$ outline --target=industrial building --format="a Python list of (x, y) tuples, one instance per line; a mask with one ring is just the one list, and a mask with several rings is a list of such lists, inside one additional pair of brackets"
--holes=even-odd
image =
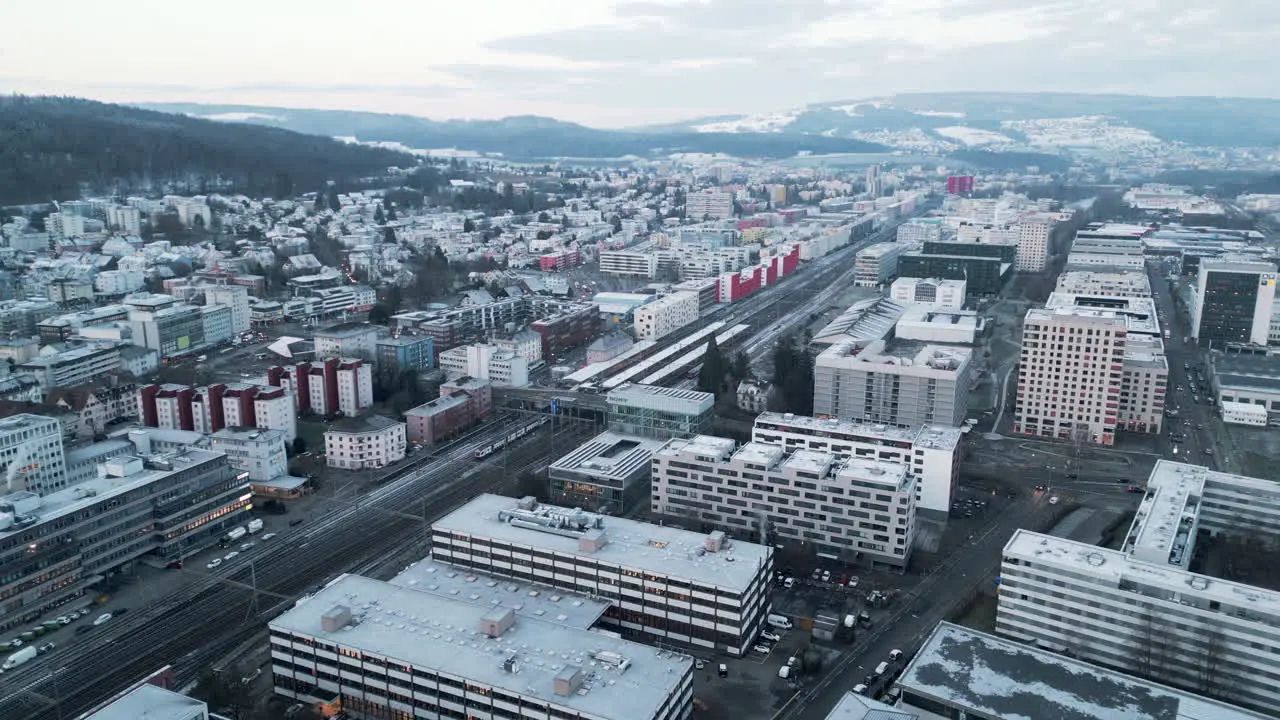
[(963, 347), (935, 345), (895, 339), (891, 341), (877, 340), (863, 344), (849, 342), (832, 345), (817, 356), (814, 367), (814, 415), (900, 425), (936, 425), (959, 426), (964, 420), (968, 410), (971, 350)]
[(601, 622), (624, 635), (736, 655), (745, 655), (765, 626), (773, 561), (772, 547), (730, 540), (721, 532), (705, 534), (541, 504), (530, 498), (520, 500), (483, 493), (435, 523), (432, 528), (432, 558), (455, 566), (526, 580), (605, 599), (613, 602)]
[(789, 450), (804, 449), (830, 453), (838, 458), (855, 458), (888, 461), (907, 465), (919, 484), (917, 507), (944, 514), (949, 512), (953, 495), (958, 485), (961, 434), (958, 428), (937, 426), (896, 426), (768, 412), (758, 416), (753, 426), (752, 441), (782, 446)]
[(1227, 703), (1096, 666), (1051, 650), (1017, 643), (945, 621), (936, 626), (895, 683), (901, 691), (901, 699), (894, 711), (903, 715), (866, 716), (866, 720), (908, 720), (945, 717), (985, 718), (991, 720), (1024, 720), (1028, 718), (1057, 718), (1147, 720), (1262, 720), (1265, 716)]
[(1261, 408), (1269, 415), (1273, 413), (1280, 415), (1280, 356), (1264, 354), (1229, 353), (1213, 352), (1208, 355), (1207, 363), (1209, 384), (1217, 400), (1225, 412), (1228, 403), (1237, 404), (1246, 404)]
[(667, 439), (674, 436), (696, 435), (708, 431), (712, 422), (715, 397), (711, 393), (631, 383), (627, 383), (609, 392), (606, 397), (609, 429), (622, 434)]
[(1018, 529), (1004, 548), (995, 632), (1096, 664), (1142, 675), (1177, 687), (1199, 691), (1209, 683), (1213, 688), (1228, 689), (1232, 703), (1270, 713), (1280, 706), (1280, 687), (1274, 680), (1275, 669), (1280, 663), (1280, 646), (1269, 642), (1280, 614), (1280, 593), (1191, 571), (1200, 537), (1231, 535), (1273, 544), (1280, 535), (1280, 488), (1272, 481), (1216, 472), (1200, 466), (1158, 460), (1149, 477), (1143, 497), (1119, 551)]
[(952, 280), (933, 278), (899, 277), (891, 284), (889, 297), (900, 302), (923, 304), (941, 308), (958, 309), (963, 308), (966, 297), (966, 284), (964, 280)]
[(607, 431), (589, 440), (552, 463), (548, 468), (551, 500), (557, 504), (569, 507), (580, 507), (611, 515), (622, 515), (649, 497), (650, 459), (663, 444), (661, 440), (637, 436), (629, 436)]
[(309, 704), (321, 704), (358, 717), (413, 717), (635, 720), (684, 720), (691, 715), (693, 660), (687, 655), (654, 648), (558, 622), (555, 615), (538, 616), (521, 612), (522, 604), (508, 599), (499, 605), (469, 601), (466, 594), (447, 596), (353, 575), (345, 575), (269, 623), (272, 678), (276, 694)]
[(918, 491), (916, 479), (902, 463), (856, 458), (838, 458), (830, 453), (803, 449), (789, 450), (780, 445), (751, 442), (738, 447), (732, 439), (708, 436), (669, 440), (654, 456), (652, 475), (652, 511), (661, 514), (688, 517), (740, 535), (759, 536), (775, 543), (782, 539), (811, 547), (815, 552), (844, 561), (906, 568), (915, 538), (915, 509)]

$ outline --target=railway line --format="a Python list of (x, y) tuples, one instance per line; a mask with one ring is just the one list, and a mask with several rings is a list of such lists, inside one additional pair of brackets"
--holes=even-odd
[[(365, 568), (402, 567), (403, 544), (416, 549), (426, 540), (429, 522), (479, 492), (513, 482), (514, 473), (479, 486), (468, 481), (486, 468), (474, 460), (475, 447), (505, 437), (517, 423), (496, 423), (415, 466), (401, 470), (396, 478), (274, 543), (261, 543), (250, 563), (213, 573), (182, 571), (203, 576), (145, 608), (141, 608), (60, 648), (40, 663), (0, 676), (0, 718), (51, 720), (74, 717), (162, 665), (172, 664), (179, 686), (193, 681), (201, 670), (263, 629), (265, 622), (311, 588), (339, 574)], [(542, 426), (517, 445), (507, 446), (509, 468), (513, 454), (522, 469), (539, 464), (545, 457), (546, 445), (534, 441), (544, 432)], [(424, 509), (421, 518), (403, 510), (420, 506)], [(586, 428), (570, 427), (571, 432), (586, 435)]]

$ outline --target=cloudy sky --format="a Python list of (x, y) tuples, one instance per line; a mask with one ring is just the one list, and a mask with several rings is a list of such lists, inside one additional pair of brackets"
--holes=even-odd
[(962, 90), (999, 91), (1041, 90), (1186, 95), (1275, 96), (1271, 70), (1280, 62), (1280, 3), (1251, 0), (1072, 0), (386, 0), (366, 3), (329, 0), (220, 0), (208, 3), (175, 3), (170, 0), (44, 0), (7, 7), (5, 40), (0, 43), (0, 91), (81, 95), (111, 101), (188, 101), (401, 112), (440, 118), (538, 114), (607, 127), (783, 109), (814, 102), (868, 98), (899, 92)]

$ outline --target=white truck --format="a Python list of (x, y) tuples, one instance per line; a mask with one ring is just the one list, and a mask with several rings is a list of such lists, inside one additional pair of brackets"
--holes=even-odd
[(0, 667), (5, 671), (11, 670), (22, 665), (36, 657), (38, 653), (37, 649), (34, 645), (25, 647), (12, 654)]
[(243, 538), (248, 533), (244, 527), (235, 527), (228, 532), (224, 539), (224, 544), (229, 545)]
[(253, 519), (248, 522), (247, 527), (247, 532), (250, 534), (254, 534), (262, 530), (264, 526), (263, 520), (259, 519)]

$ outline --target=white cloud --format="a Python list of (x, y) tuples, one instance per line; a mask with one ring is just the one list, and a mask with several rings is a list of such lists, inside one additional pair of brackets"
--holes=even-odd
[(933, 53), (940, 53), (987, 45), (1013, 43), (1055, 34), (1059, 29), (1041, 9), (1035, 7), (996, 11), (944, 19), (937, 11), (944, 4), (939, 0), (907, 0), (902, 3), (888, 3), (861, 11), (833, 17), (781, 38), (775, 45), (780, 48), (795, 47), (826, 48), (871, 42), (894, 43)]

